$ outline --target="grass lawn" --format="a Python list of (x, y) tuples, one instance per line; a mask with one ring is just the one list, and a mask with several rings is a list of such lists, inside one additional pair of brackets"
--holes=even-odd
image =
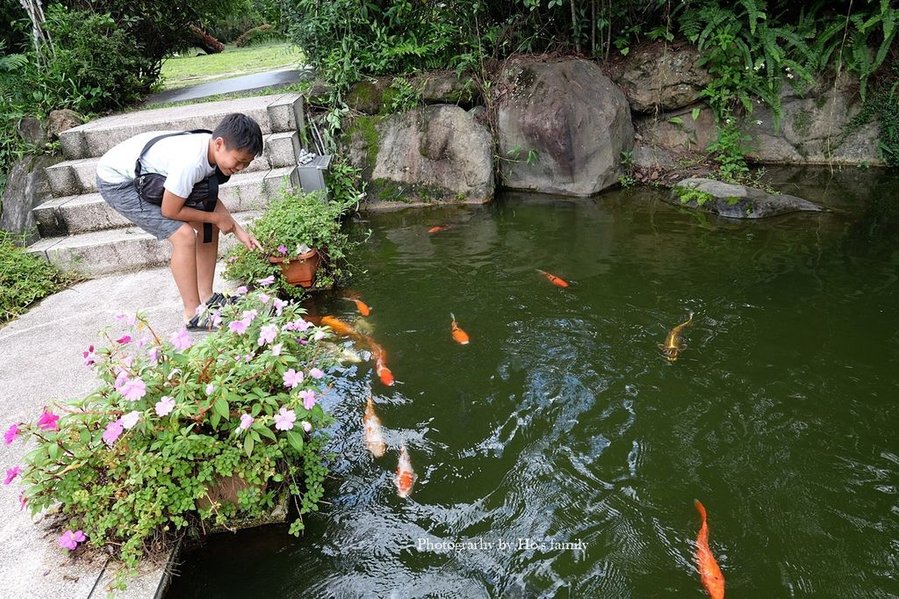
[(285, 42), (277, 42), (268, 44), (239, 48), (228, 44), (224, 51), (218, 54), (208, 55), (192, 52), (188, 55), (184, 55), (167, 59), (162, 64), (162, 84), (159, 91), (168, 90), (230, 77), (291, 67), (297, 67), (303, 64), (304, 55), (298, 48)]

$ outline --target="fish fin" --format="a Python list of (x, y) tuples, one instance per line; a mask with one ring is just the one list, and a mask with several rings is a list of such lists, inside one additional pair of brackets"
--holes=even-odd
[(706, 521), (707, 517), (706, 509), (703, 505), (698, 499), (694, 499), (694, 504), (703, 521)]

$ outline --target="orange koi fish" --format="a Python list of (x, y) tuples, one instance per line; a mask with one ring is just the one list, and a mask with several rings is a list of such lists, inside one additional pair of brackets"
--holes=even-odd
[(386, 446), (382, 434), (381, 422), (375, 411), (373, 400), (369, 395), (363, 418), (365, 444), (368, 450), (372, 453), (374, 457), (381, 457), (385, 454)]
[(453, 340), (462, 345), (468, 344), (470, 340), (468, 334), (458, 326), (458, 325), (453, 314), (451, 312), (451, 328), (452, 336)]
[(376, 371), (382, 383), (387, 386), (393, 386), (395, 382), (394, 376), (391, 371), (387, 366), (386, 359), (386, 351), (370, 337), (366, 336), (366, 339), (376, 360)]
[(658, 345), (669, 362), (673, 362), (677, 360), (679, 353), (686, 348), (686, 344), (681, 342), (681, 336), (684, 329), (692, 323), (693, 312), (690, 311), (688, 320), (674, 327), (668, 334), (664, 343)]
[(321, 317), (320, 322), (321, 324), (329, 327), (338, 335), (357, 337), (359, 336), (353, 327), (347, 323), (333, 316), (327, 315)]
[(724, 599), (725, 593), (725, 582), (723, 574), (710, 549), (708, 542), (708, 530), (706, 509), (699, 500), (695, 499), (694, 504), (701, 517), (701, 526), (698, 533), (696, 553), (695, 557), (702, 584), (712, 599)]
[(446, 230), (448, 226), (442, 225), (437, 225), (439, 226), (434, 226), (428, 229), (427, 233), (431, 234)]
[(413, 470), (408, 452), (405, 445), (401, 445), (400, 453), (396, 475), (396, 484), (399, 497), (404, 498), (408, 497), (411, 491), (417, 477)]
[(340, 298), (347, 301), (354, 302), (359, 313), (364, 317), (366, 317), (370, 315), (371, 308), (361, 300), (354, 298), (345, 297), (347, 298)]
[(564, 288), (569, 287), (569, 283), (565, 280), (557, 276), (542, 270), (536, 269), (538, 273), (542, 274), (546, 278), (553, 284), (559, 287)]

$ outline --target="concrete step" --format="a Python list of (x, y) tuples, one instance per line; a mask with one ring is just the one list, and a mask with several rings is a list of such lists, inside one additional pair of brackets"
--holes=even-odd
[(101, 118), (64, 132), (60, 136), (62, 150), (68, 161), (101, 156), (113, 146), (135, 135), (145, 132), (163, 130), (213, 129), (225, 115), (237, 112), (247, 114), (258, 122), (264, 134), (303, 130), (304, 125), (303, 102), (301, 94), (291, 93), (229, 100), (134, 112)]
[[(135, 226), (102, 231), (96, 231), (64, 237), (45, 238), (29, 247), (28, 252), (42, 257), (65, 271), (79, 273), (87, 277), (92, 278), (113, 273), (127, 272), (167, 264), (171, 256), (171, 246), (168, 242), (160, 241)], [(233, 215), (239, 224), (246, 226), (260, 215), (262, 211), (250, 211)], [(220, 239), (219, 256), (224, 255), (237, 241), (233, 235), (224, 235)]]
[[(53, 196), (59, 198), (96, 192), (96, 167), (99, 157), (92, 157), (58, 163), (45, 169)], [(265, 136), (263, 153), (252, 162), (242, 173), (263, 171), (296, 165), (300, 149), (300, 141), (296, 130), (282, 133), (272, 133)]]
[[(41, 237), (57, 237), (132, 226), (130, 222), (108, 205), (97, 192), (56, 198), (41, 204), (32, 210)], [(232, 213), (263, 209), (271, 198), (275, 197), (283, 186), (288, 184), (296, 187), (298, 183), (297, 166), (250, 173), (241, 173), (233, 176), (230, 181), (220, 187), (219, 196)]]

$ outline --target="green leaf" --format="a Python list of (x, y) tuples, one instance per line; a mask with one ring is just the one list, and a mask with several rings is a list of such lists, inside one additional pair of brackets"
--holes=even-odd
[(213, 405), (213, 412), (226, 420), (228, 419), (229, 411), (229, 404), (225, 399), (220, 397), (221, 398), (216, 399)]
[(299, 434), (293, 431), (288, 431), (286, 434), (289, 442), (298, 452), (302, 452), (304, 444), (302, 435)]
[(701, 112), (701, 108), (697, 107), (692, 109), (691, 114), (692, 120), (695, 121), (699, 118)]
[(677, 117), (671, 117), (669, 120), (670, 123), (677, 125), (683, 125), (684, 121), (681, 117), (675, 116)]
[(55, 443), (49, 445), (48, 450), (48, 454), (51, 460), (57, 460), (59, 455), (60, 447)]
[(277, 441), (277, 437), (275, 435), (270, 429), (265, 426), (261, 424), (254, 424), (252, 429), (260, 434), (265, 437), (273, 441)]
[(252, 436), (248, 435), (245, 438), (243, 446), (246, 453), (248, 457), (251, 457), (255, 442)]

